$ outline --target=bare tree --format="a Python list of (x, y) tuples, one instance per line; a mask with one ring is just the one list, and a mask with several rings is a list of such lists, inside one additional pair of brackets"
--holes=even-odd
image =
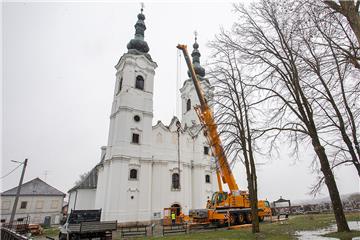
[(241, 159), (245, 167), (246, 171), (249, 194), (252, 216), (252, 232), (255, 233), (260, 231), (259, 227), (258, 208), (257, 185), (257, 179), (253, 144), (253, 139), (250, 119), (252, 114), (251, 104), (249, 103), (251, 91), (250, 87), (246, 86), (243, 81), (240, 68), (238, 67), (236, 52), (224, 45), (219, 41), (213, 41), (210, 46), (215, 50), (213, 61), (213, 68), (210, 74), (215, 86), (215, 103), (217, 107), (216, 116), (218, 125), (220, 126), (220, 134), (225, 141), (227, 155), (231, 156), (234, 159)]
[[(323, 2), (319, 2), (318, 7), (320, 11), (316, 11), (324, 18), (322, 19), (318, 16), (314, 16), (323, 22), (326, 22), (341, 31), (341, 33), (338, 32), (338, 36), (334, 36), (328, 39), (331, 41), (335, 48), (340, 49), (344, 58), (354, 66), (355, 68), (360, 69), (360, 20), (359, 9), (360, 1), (345, 0), (341, 0), (337, 2), (333, 0), (324, 0)], [(320, 32), (326, 29), (318, 29)], [(315, 4), (311, 2), (312, 6)]]
[(235, 25), (232, 33), (222, 32), (218, 40), (222, 45), (241, 53), (241, 64), (246, 65), (247, 72), (251, 77), (251, 83), (246, 85), (257, 89), (262, 97), (259, 101), (267, 101), (269, 105), (268, 117), (264, 133), (276, 132), (273, 136), (275, 140), (280, 134), (287, 133), (292, 141), (297, 143), (301, 141), (310, 142), (318, 160), (332, 203), (339, 232), (349, 230), (343, 210), (340, 196), (325, 147), (326, 143), (322, 139), (321, 134), (328, 127), (323, 125), (324, 118), (317, 113), (321, 107), (320, 102), (314, 102), (315, 96), (323, 97), (315, 86), (319, 86), (319, 78), (309, 74), (308, 63), (298, 56), (303, 48), (297, 38), (302, 19), (303, 8), (303, 2), (282, 2), (266, 0), (259, 3), (252, 4), (248, 9), (241, 5), (235, 5), (235, 9), (239, 16), (239, 20)]
[(339, 3), (333, 0), (324, 0), (324, 3), (328, 5), (331, 8), (338, 13), (339, 13), (345, 17), (348, 21), (352, 29), (356, 36), (358, 43), (358, 47), (360, 43), (360, 17), (359, 12), (360, 0), (339, 0)]
[[(299, 47), (292, 50), (297, 57), (304, 62), (302, 66), (307, 75), (307, 79), (312, 79), (308, 82), (308, 87), (314, 90), (315, 94), (309, 97), (316, 107), (317, 113), (322, 120), (324, 127), (324, 131), (319, 133), (322, 138), (330, 147), (334, 149), (334, 167), (344, 163), (352, 163), (360, 176), (360, 153), (358, 135), (357, 131), (359, 114), (360, 109), (356, 105), (357, 100), (360, 96), (359, 86), (352, 75), (351, 66), (348, 61), (342, 61), (342, 50), (337, 47), (345, 40), (339, 39), (343, 32), (337, 26), (342, 23), (339, 22), (334, 25), (333, 16), (328, 14), (324, 8), (307, 3), (302, 6), (302, 18), (309, 20), (299, 23), (296, 36), (292, 37)], [(340, 152), (345, 158), (339, 161)], [(342, 140), (345, 146), (337, 140)]]
[(76, 186), (80, 184), (85, 180), (88, 175), (89, 175), (90, 171), (86, 171), (88, 172), (85, 172), (79, 175), (79, 179), (77, 181), (76, 179), (75, 186)]

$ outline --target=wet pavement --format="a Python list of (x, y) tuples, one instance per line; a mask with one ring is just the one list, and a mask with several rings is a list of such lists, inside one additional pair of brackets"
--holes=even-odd
[[(329, 227), (317, 230), (309, 231), (296, 231), (296, 233), (295, 233), (299, 240), (336, 240), (340, 238), (324, 237), (320, 235), (322, 235), (333, 232), (336, 232), (337, 229), (336, 224), (334, 224)], [(350, 229), (360, 231), (360, 221), (349, 221), (348, 224)], [(360, 237), (355, 237), (351, 239), (354, 240), (360, 240)]]

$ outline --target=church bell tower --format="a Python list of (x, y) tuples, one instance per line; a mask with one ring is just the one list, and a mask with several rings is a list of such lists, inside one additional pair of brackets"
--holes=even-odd
[(107, 159), (117, 156), (136, 156), (142, 159), (151, 159), (151, 137), (153, 110), (153, 92), (155, 69), (157, 65), (152, 59), (149, 53), (149, 47), (147, 43), (144, 39), (144, 32), (146, 28), (144, 21), (145, 17), (142, 10), (137, 17), (138, 19), (135, 25), (135, 35), (126, 46), (128, 50), (120, 59), (116, 66), (116, 81), (113, 101), (110, 119), (110, 126), (108, 142), (107, 155)]
[(139, 221), (144, 219), (148, 219), (151, 215), (151, 207), (149, 201), (141, 201), (141, 199), (150, 199), (149, 179), (151, 171), (152, 149), (152, 130), (154, 75), (157, 65), (152, 59), (149, 53), (149, 47), (147, 43), (144, 39), (144, 33), (146, 29), (145, 22), (145, 16), (141, 8), (141, 12), (137, 16), (137, 21), (135, 25), (135, 35), (126, 46), (128, 50), (120, 59), (116, 65), (116, 79), (111, 112), (108, 142), (105, 155), (98, 167), (98, 180), (95, 207), (102, 209), (102, 219), (113, 220), (117, 220), (123, 222)]
[[(190, 72), (188, 70), (188, 75), (190, 78), (184, 81), (184, 83), (180, 90), (181, 95), (182, 109), (182, 123), (189, 127), (195, 125), (200, 124), (199, 119), (194, 109), (194, 106), (200, 105), (199, 101), (191, 76)], [(199, 49), (199, 45), (197, 42), (197, 37), (195, 34), (195, 42), (193, 45), (193, 50), (191, 54), (192, 58), (192, 63), (196, 74), (200, 82), (201, 87), (205, 96), (205, 99), (210, 100), (213, 98), (213, 89), (209, 81), (205, 76), (205, 69), (201, 66), (200, 61), (200, 57), (201, 55)]]

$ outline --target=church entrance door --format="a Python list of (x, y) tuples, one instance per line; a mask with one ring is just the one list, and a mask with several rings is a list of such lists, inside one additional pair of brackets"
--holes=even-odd
[(176, 203), (171, 205), (171, 209), (174, 211), (176, 211), (176, 215), (179, 216), (181, 212), (181, 206), (178, 204)]

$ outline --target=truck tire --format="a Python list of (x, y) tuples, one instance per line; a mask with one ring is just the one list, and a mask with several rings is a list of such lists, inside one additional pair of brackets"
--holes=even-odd
[(230, 216), (228, 220), (230, 222), (230, 226), (236, 225), (237, 219), (237, 215), (233, 214), (230, 214)]
[(238, 222), (240, 225), (245, 223), (245, 215), (243, 213), (239, 213), (238, 218)]
[(249, 213), (246, 213), (246, 222), (249, 224), (253, 223), (252, 222), (252, 216), (251, 212), (247, 212)]
[(259, 216), (259, 222), (263, 222), (264, 220), (264, 216)]
[(70, 234), (69, 237), (70, 240), (79, 240), (80, 238), (81, 237), (77, 234)]
[(67, 238), (66, 234), (59, 233), (59, 240), (67, 240)]

